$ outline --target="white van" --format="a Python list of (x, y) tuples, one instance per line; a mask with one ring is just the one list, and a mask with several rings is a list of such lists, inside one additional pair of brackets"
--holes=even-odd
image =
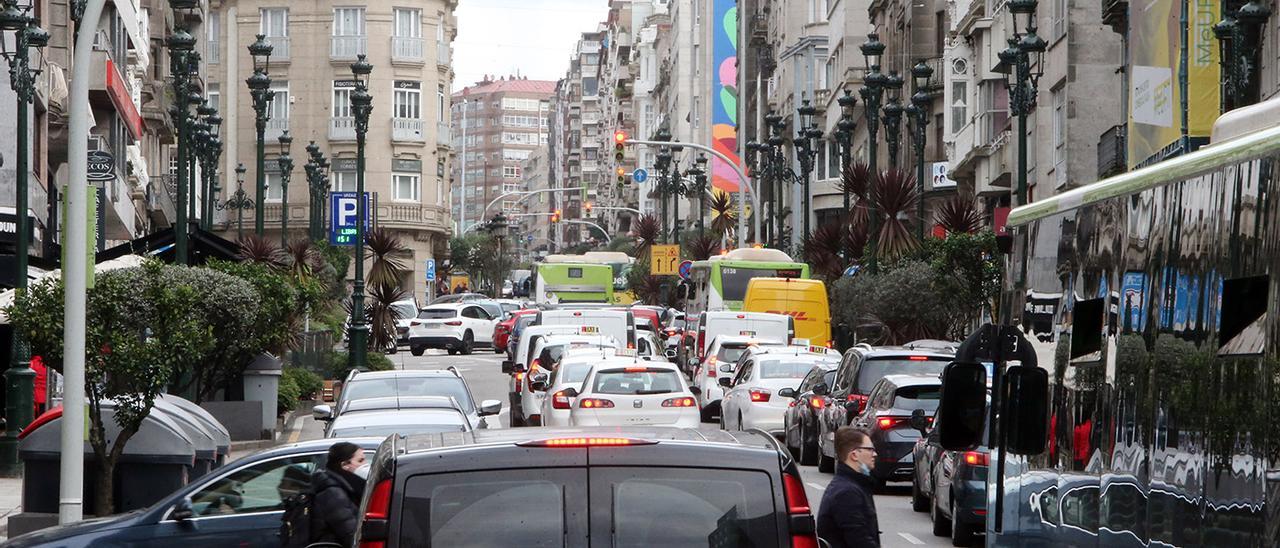
[(636, 322), (632, 311), (622, 310), (576, 309), (568, 310), (548, 310), (539, 312), (532, 326), (570, 325), (579, 326), (593, 326), (597, 328), (600, 334), (612, 337), (630, 349), (636, 348)]
[(780, 341), (788, 345), (792, 343), (795, 333), (794, 318), (788, 315), (756, 312), (713, 311), (701, 313), (698, 324), (698, 334), (695, 345), (697, 350), (696, 363), (690, 364), (694, 366), (701, 364), (712, 341), (719, 336), (735, 336)]

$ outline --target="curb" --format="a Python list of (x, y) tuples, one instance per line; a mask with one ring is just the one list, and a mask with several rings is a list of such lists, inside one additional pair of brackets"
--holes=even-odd
[(232, 451), (240, 452), (247, 451), (255, 451), (272, 447), (282, 444), (284, 440), (288, 438), (288, 432), (298, 425), (300, 418), (310, 414), (312, 406), (318, 403), (314, 401), (300, 401), (298, 408), (290, 412), (280, 420), (282, 427), (278, 429), (273, 439), (261, 440), (251, 440), (233, 441), (231, 445)]

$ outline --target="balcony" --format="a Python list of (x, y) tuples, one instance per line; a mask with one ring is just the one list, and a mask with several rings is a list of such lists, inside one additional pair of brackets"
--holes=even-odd
[(1127, 171), (1127, 126), (1123, 124), (1114, 126), (1102, 134), (1097, 145), (1098, 175), (1099, 179), (1110, 177)]
[(1114, 32), (1124, 35), (1127, 31), (1127, 19), (1129, 4), (1128, 0), (1102, 0), (1102, 22), (1111, 27)]
[(333, 36), (331, 39), (331, 60), (355, 60), (358, 54), (367, 54), (367, 38), (364, 36)]
[(423, 120), (410, 118), (392, 118), (391, 120), (393, 141), (424, 142), (423, 132), (425, 124)]
[(270, 42), (273, 48), (270, 57), (270, 61), (275, 62), (275, 61), (288, 62), (290, 59), (290, 38), (286, 36), (269, 36), (265, 39)]
[(403, 37), (392, 36), (391, 40), (392, 58), (392, 62), (417, 63), (424, 63), (424, 42), (423, 38)]
[(279, 136), (285, 131), (289, 129), (289, 122), (288, 118), (283, 118), (279, 119), (271, 119), (266, 122), (265, 141), (269, 144), (275, 143)]
[(176, 185), (175, 175), (165, 174), (164, 175), (152, 176), (147, 187), (147, 200), (148, 208), (153, 224), (160, 225), (172, 225), (176, 220), (174, 192)]
[(356, 141), (355, 121), (354, 117), (330, 117), (329, 124), (328, 138), (332, 141)]

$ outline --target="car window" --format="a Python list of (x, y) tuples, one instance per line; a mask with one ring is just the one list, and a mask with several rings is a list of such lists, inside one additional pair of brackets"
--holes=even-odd
[(359, 399), (382, 397), (409, 396), (447, 396), (455, 398), (465, 413), (470, 413), (475, 405), (463, 380), (453, 376), (440, 376), (438, 377), (416, 377), (382, 378), (362, 380), (358, 377), (343, 388), (343, 401), (347, 402)]
[(204, 486), (191, 495), (193, 511), (196, 516), (209, 516), (263, 512), (282, 510), (282, 500), (310, 488), (310, 477), (323, 453), (300, 455), (264, 461), (232, 472)]
[(743, 344), (735, 344), (731, 345), (721, 345), (716, 355), (716, 359), (721, 363), (733, 363), (737, 361), (747, 349), (747, 345)]
[[(416, 475), (407, 480), (400, 523), (400, 546), (464, 547), (501, 546), (557, 547), (566, 545), (566, 538), (585, 538), (585, 471), (541, 469), (534, 478), (525, 470)], [(517, 528), (494, 526), (494, 516), (501, 516), (506, 523), (518, 524)]]
[(335, 427), (330, 430), (328, 437), (333, 438), (370, 437), (386, 437), (394, 434), (405, 435), (453, 432), (463, 432), (467, 431), (465, 419), (458, 415), (458, 424), (428, 424), (418, 423), (396, 424), (388, 423), (372, 425), (363, 425), (347, 428)]
[(733, 384), (739, 384), (749, 378), (753, 362), (748, 360), (736, 367), (736, 371), (734, 377)]
[(760, 376), (761, 379), (801, 379), (811, 370), (813, 366), (812, 362), (806, 361), (782, 360), (762, 360), (759, 362)]
[(469, 306), (462, 309), (462, 316), (468, 318), (473, 318), (473, 319), (481, 317), (479, 307)]
[(594, 365), (594, 363), (586, 362), (568, 362), (555, 371), (563, 377), (559, 382), (570, 383), (578, 383), (583, 381)]
[(390, 308), (395, 318), (399, 319), (415, 317), (416, 307), (411, 303), (393, 303)]
[(811, 390), (818, 383), (821, 376), (821, 370), (815, 367), (810, 370), (797, 389), (797, 392), (803, 393)]
[(858, 393), (867, 393), (880, 379), (890, 374), (939, 375), (949, 362), (946, 358), (928, 359), (910, 359), (906, 357), (894, 357), (892, 358), (876, 358), (865, 360), (858, 369), (856, 387)]
[(418, 313), (417, 318), (422, 319), (441, 319), (457, 317), (457, 311), (453, 309), (424, 309)]
[(682, 391), (682, 386), (677, 372), (671, 370), (659, 368), (631, 367), (633, 368), (604, 370), (595, 376), (593, 384), (592, 392), (599, 394), (640, 395), (672, 393)]
[(936, 409), (939, 403), (941, 390), (941, 385), (918, 385), (898, 388), (893, 395), (893, 401), (889, 406), (907, 410), (922, 409), (929, 411)]

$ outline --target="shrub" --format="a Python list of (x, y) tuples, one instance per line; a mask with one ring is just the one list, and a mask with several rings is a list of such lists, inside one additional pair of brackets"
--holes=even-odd
[(395, 367), (394, 363), (385, 355), (379, 352), (371, 352), (367, 354), (367, 366), (369, 370), (376, 371), (384, 371), (393, 370)]
[(308, 398), (320, 392), (323, 387), (323, 379), (317, 374), (304, 368), (296, 367), (289, 367), (284, 369), (281, 382), (283, 383), (286, 378), (290, 379), (297, 386), (299, 394), (299, 398)]
[(297, 408), (298, 403), (301, 391), (295, 379), (291, 376), (286, 374), (281, 376), (278, 387), (277, 406), (277, 413), (281, 414), (289, 412)]

